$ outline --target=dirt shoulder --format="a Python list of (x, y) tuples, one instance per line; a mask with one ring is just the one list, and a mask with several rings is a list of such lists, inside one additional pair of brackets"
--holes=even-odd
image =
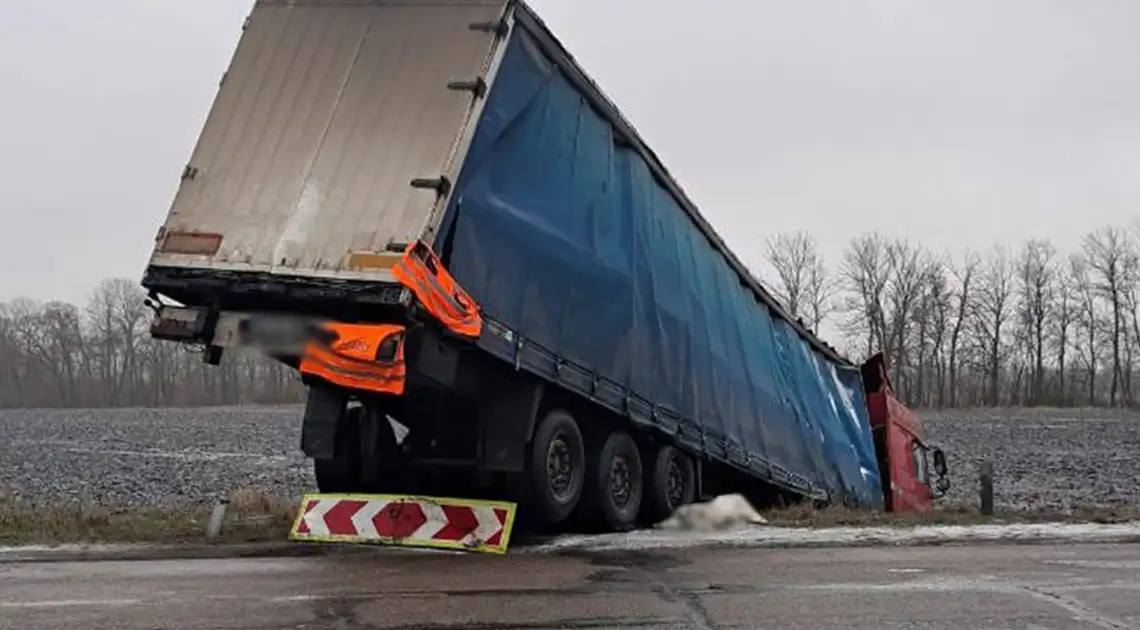
[[(0, 497), (0, 547), (76, 544), (189, 544), (207, 543), (206, 532), (213, 506), (199, 505), (160, 508), (112, 509), (30, 505)], [(1004, 511), (992, 516), (984, 516), (970, 506), (941, 507), (924, 514), (894, 514), (865, 512), (839, 508), (815, 509), (798, 506), (784, 509), (763, 511), (771, 527), (821, 529), (840, 527), (913, 527), (937, 525), (973, 525), (1039, 523), (1113, 523), (1140, 522), (1140, 506), (1112, 507), (1080, 507), (1067, 512), (1035, 511)], [(273, 497), (256, 490), (244, 489), (231, 493), (220, 535), (212, 543), (266, 543), (285, 541), (298, 508), (298, 502)]]
[(818, 528), (841, 527), (908, 527), (946, 525), (1027, 524), (1034, 523), (1093, 523), (1104, 524), (1134, 522), (1140, 521), (1140, 506), (1079, 506), (1067, 511), (1045, 510), (1000, 510), (991, 516), (982, 515), (976, 507), (965, 505), (937, 506), (930, 512), (915, 514), (897, 514), (861, 511), (839, 508), (813, 509), (809, 507), (797, 506), (779, 510), (769, 510), (762, 513), (772, 526)]
[[(206, 542), (206, 531), (214, 506), (196, 505), (156, 508), (119, 509), (64, 507), (26, 504), (0, 497), (0, 547), (89, 543), (134, 543), (165, 544)], [(218, 538), (213, 542), (234, 543), (285, 540), (297, 511), (297, 503), (273, 498), (254, 490), (240, 490), (233, 493)]]

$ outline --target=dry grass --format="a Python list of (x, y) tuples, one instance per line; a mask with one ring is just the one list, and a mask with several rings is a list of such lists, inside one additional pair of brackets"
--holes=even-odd
[[(213, 506), (208, 505), (149, 509), (115, 509), (38, 506), (21, 503), (0, 492), (0, 546), (36, 544), (97, 543), (183, 543), (206, 542), (205, 532)], [(230, 503), (218, 542), (248, 542), (285, 539), (296, 512), (296, 504), (276, 499), (254, 489), (239, 489), (230, 495)]]
[[(36, 544), (97, 543), (206, 543), (205, 531), (213, 505), (166, 508), (117, 510), (65, 507), (35, 506), (22, 503), (0, 488), (0, 546)], [(1110, 523), (1140, 520), (1140, 507), (1103, 508), (1095, 507), (1077, 508), (1068, 513), (1050, 512), (1004, 512), (985, 518), (973, 507), (940, 507), (926, 514), (900, 514), (875, 513), (839, 508), (815, 509), (808, 504), (763, 512), (773, 526), (813, 528), (844, 526), (874, 526), (903, 527), (923, 525), (959, 525), (1008, 523), (1085, 522)], [(229, 506), (218, 543), (285, 540), (298, 506), (295, 502), (279, 499), (254, 488), (241, 488), (229, 494)]]
[(798, 505), (787, 508), (762, 512), (771, 524), (777, 526), (818, 528), (842, 526), (868, 526), (909, 527), (927, 525), (962, 525), (1028, 523), (1119, 523), (1140, 520), (1140, 506), (1104, 507), (1084, 506), (1067, 512), (1051, 511), (998, 511), (992, 516), (983, 516), (975, 506), (940, 506), (928, 513), (910, 514), (859, 511), (838, 507), (816, 509), (809, 505)]

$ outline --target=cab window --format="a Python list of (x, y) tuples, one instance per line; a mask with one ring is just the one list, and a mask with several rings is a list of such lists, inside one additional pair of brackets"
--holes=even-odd
[(919, 442), (915, 441), (911, 445), (912, 456), (916, 478), (923, 484), (929, 486), (929, 471), (927, 457), (927, 451)]

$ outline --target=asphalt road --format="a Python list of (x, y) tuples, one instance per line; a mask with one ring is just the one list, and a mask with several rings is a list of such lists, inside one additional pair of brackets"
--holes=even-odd
[(632, 628), (702, 630), (779, 628), (783, 630), (840, 628), (878, 630), (892, 628), (953, 629), (1140, 629), (1140, 545), (988, 546), (967, 547), (766, 550), (693, 549), (513, 556), (509, 557), (376, 554), (303, 558), (75, 563), (0, 564), (0, 628), (57, 630), (66, 628), (138, 630), (269, 629), (322, 628), (348, 630), (368, 628), (516, 630)]

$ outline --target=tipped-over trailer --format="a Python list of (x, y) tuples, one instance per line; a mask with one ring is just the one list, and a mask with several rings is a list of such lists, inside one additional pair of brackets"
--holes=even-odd
[(639, 135), (526, 3), (509, 0), (258, 0), (252, 10), (154, 248), (143, 281), (155, 304), (154, 337), (204, 347), (206, 360), (215, 364), (232, 347), (254, 346), (297, 369), (308, 388), (301, 447), (312, 460), (321, 491), (438, 494), (514, 499), (535, 517), (554, 525), (587, 518), (619, 530), (662, 518), (676, 506), (714, 492), (740, 491), (759, 503), (798, 498), (874, 509), (925, 510), (946, 484), (945, 457), (925, 444), (921, 426), (891, 391), (881, 355), (855, 366), (787, 315), (723, 242)]

